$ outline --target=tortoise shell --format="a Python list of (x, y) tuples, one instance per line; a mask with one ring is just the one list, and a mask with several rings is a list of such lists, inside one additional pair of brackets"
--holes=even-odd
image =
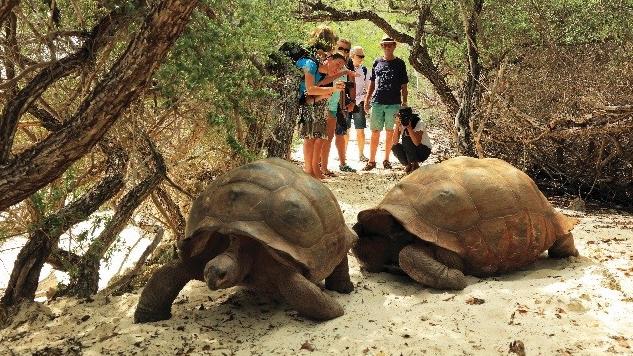
[(311, 280), (320, 280), (329, 275), (358, 238), (346, 225), (336, 198), (324, 184), (306, 174), (292, 163), (276, 158), (271, 158), (243, 165), (214, 180), (193, 202), (186, 226), (185, 237), (177, 244), (184, 260), (204, 255), (209, 259), (222, 252), (222, 239), (229, 235), (247, 236), (258, 241), (280, 262), (298, 269)]
[(470, 274), (486, 276), (517, 269), (532, 262), (544, 251), (552, 246), (557, 237), (569, 234), (576, 221), (554, 210), (531, 178), (505, 161), (497, 159), (479, 159), (467, 157), (457, 157), (438, 164), (424, 166), (404, 178), (387, 194), (378, 207), (387, 211), (411, 233), (421, 239), (459, 254), (463, 259)]

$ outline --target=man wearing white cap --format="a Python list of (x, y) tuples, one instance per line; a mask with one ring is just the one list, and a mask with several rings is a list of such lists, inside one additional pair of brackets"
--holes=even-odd
[(408, 77), (405, 62), (394, 55), (396, 41), (388, 36), (384, 36), (380, 43), (384, 56), (375, 60), (372, 68), (369, 86), (364, 103), (366, 113), (371, 109), (371, 115), (370, 128), (372, 133), (370, 143), (370, 156), (369, 161), (363, 170), (368, 171), (376, 168), (376, 155), (381, 132), (384, 127), (386, 131), (384, 169), (391, 169), (392, 167), (389, 161), (392, 145), (395, 117), (401, 107), (407, 107), (408, 88), (407, 90)]

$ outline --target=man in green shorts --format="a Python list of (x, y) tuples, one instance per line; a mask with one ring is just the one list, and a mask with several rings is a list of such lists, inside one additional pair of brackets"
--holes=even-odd
[(407, 89), (408, 78), (405, 61), (394, 56), (397, 41), (385, 35), (380, 43), (384, 56), (375, 60), (372, 68), (369, 86), (365, 99), (364, 110), (369, 113), (371, 107), (370, 131), (371, 129), (370, 152), (369, 162), (362, 170), (367, 171), (376, 168), (376, 155), (381, 132), (384, 128), (386, 132), (385, 147), (385, 158), (382, 165), (386, 169), (391, 169), (392, 167), (389, 161), (392, 145), (395, 117), (401, 107), (407, 107), (408, 87)]

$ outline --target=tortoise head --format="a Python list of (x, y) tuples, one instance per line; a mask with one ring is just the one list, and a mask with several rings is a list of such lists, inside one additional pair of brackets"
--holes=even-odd
[(252, 259), (248, 256), (250, 249), (247, 242), (243, 238), (231, 236), (228, 248), (223, 252), (216, 256), (207, 263), (204, 270), (204, 278), (209, 288), (213, 290), (228, 288), (238, 285), (248, 273), (250, 269)]
[(360, 262), (362, 267), (369, 272), (380, 272), (384, 270), (386, 265), (397, 264), (397, 254), (394, 261), (394, 244), (390, 236), (396, 222), (393, 218), (387, 211), (380, 209), (372, 209), (361, 211), (358, 216), (358, 221), (353, 227), (359, 238), (357, 244), (352, 248), (352, 252)]
[(380, 272), (384, 270), (386, 265), (389, 263), (390, 257), (388, 252), (389, 248), (389, 241), (382, 236), (378, 235), (362, 234), (358, 234), (359, 238), (358, 242), (352, 249), (353, 254), (359, 261), (363, 269), (369, 272), (374, 273)]

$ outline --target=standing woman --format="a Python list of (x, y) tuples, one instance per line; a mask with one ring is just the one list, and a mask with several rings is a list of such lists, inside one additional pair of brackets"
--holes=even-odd
[(335, 92), (344, 90), (344, 86), (338, 85), (331, 87), (322, 87), (316, 86), (320, 78), (319, 69), (320, 63), (324, 61), (328, 52), (332, 50), (337, 38), (333, 30), (322, 24), (313, 31), (308, 42), (310, 54), (301, 58), (296, 62), (296, 66), (303, 71), (304, 80), (300, 83), (299, 94), (300, 105), (299, 116), (299, 128), (300, 134), (304, 139), (304, 171), (318, 179), (325, 178), (319, 166), (322, 143), (327, 140), (326, 129), (326, 121), (327, 99)]

